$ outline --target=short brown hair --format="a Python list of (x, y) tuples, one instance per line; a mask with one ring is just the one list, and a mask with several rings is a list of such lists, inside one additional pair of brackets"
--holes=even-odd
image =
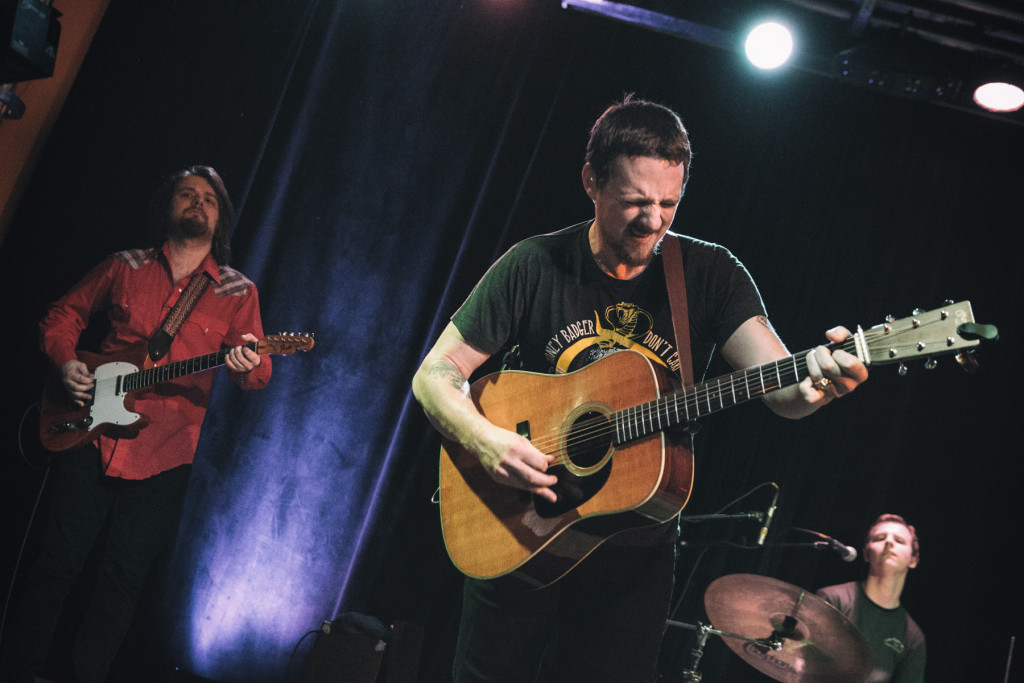
[(691, 150), (688, 134), (679, 116), (672, 110), (662, 105), (636, 98), (631, 93), (620, 102), (612, 105), (597, 119), (591, 130), (585, 158), (593, 170), (596, 184), (600, 187), (608, 177), (609, 166), (614, 159), (620, 156), (657, 158), (684, 165), (684, 190), (690, 174)]
[(898, 523), (907, 528), (910, 534), (912, 547), (912, 557), (919, 558), (919, 542), (915, 527), (911, 525), (900, 515), (887, 513), (878, 516), (869, 529), (865, 539), (865, 546), (869, 543), (874, 529), (882, 523), (891, 522)]

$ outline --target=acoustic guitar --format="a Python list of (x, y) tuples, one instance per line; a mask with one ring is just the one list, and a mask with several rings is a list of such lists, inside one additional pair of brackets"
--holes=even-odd
[[(693, 482), (693, 458), (684, 428), (695, 420), (800, 382), (807, 376), (806, 351), (770, 363), (741, 370), (675, 392), (668, 372), (638, 352), (624, 350), (610, 355), (582, 369), (561, 376), (511, 370), (487, 375), (472, 384), (469, 395), (490, 422), (528, 437), (539, 450), (555, 458), (547, 473), (558, 476), (556, 504), (493, 480), (474, 455), (450, 440), (443, 443), (440, 461), (440, 514), (445, 546), (455, 566), (467, 576), (486, 579), (512, 575), (533, 586), (546, 586), (563, 576), (608, 538), (625, 530), (655, 525), (672, 519), (687, 505)], [(975, 325), (970, 302), (964, 301), (898, 320), (893, 319), (828, 346), (854, 354), (866, 365), (893, 364), (958, 352), (961, 364), (974, 363), (966, 351), (997, 334), (991, 325)]]

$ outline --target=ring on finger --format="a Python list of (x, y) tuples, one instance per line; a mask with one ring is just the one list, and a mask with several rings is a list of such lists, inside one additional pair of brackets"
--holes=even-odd
[(815, 382), (815, 386), (820, 390), (824, 391), (831, 383), (830, 379), (823, 377)]

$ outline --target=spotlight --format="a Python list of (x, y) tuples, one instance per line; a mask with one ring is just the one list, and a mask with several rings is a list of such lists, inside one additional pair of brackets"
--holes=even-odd
[(759, 25), (750, 31), (745, 42), (744, 47), (747, 58), (755, 67), (765, 70), (775, 69), (785, 63), (791, 55), (793, 50), (793, 39), (789, 30), (784, 26), (775, 22), (767, 22)]
[(1005, 82), (988, 82), (978, 87), (974, 92), (973, 101), (981, 107), (992, 112), (1013, 112), (1019, 110), (1024, 104), (1024, 91), (1019, 86)]

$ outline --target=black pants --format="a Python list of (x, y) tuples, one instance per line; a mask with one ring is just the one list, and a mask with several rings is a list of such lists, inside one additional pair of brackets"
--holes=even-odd
[(522, 683), (533, 681), (643, 682), (655, 680), (658, 653), (664, 633), (673, 584), (675, 552), (673, 543), (642, 548), (602, 546), (557, 583), (539, 590), (528, 590), (504, 582), (466, 579), (462, 617), (454, 667), (454, 680), (460, 683), (468, 681)]
[(9, 643), (11, 650), (5, 654), (7, 675), (13, 681), (37, 672), (45, 663), (65, 601), (95, 545), (102, 538), (95, 586), (74, 641), (71, 659), (74, 678), (81, 683), (102, 683), (131, 624), (146, 576), (155, 558), (175, 534), (192, 466), (182, 466), (143, 480), (124, 480), (101, 475), (98, 451), (93, 445), (72, 453), (56, 456), (53, 466), (50, 510), (41, 541), (40, 552), (21, 597), (17, 619), (11, 625)]

